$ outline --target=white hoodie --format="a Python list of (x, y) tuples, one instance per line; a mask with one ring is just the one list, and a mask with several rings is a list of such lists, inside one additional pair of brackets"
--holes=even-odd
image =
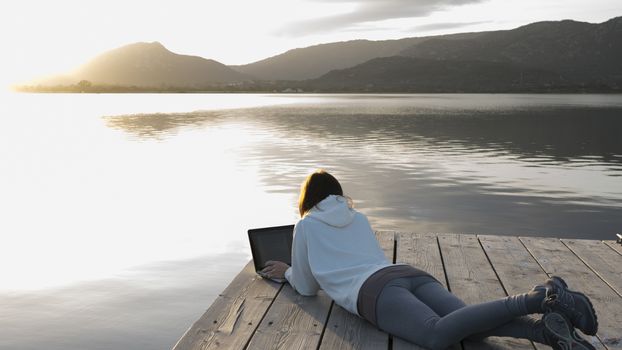
[(309, 296), (315, 295), (321, 287), (337, 304), (358, 316), (357, 303), (358, 293), (364, 281), (375, 272), (391, 264), (386, 258), (377, 241), (366, 216), (350, 208), (345, 197), (330, 195), (309, 211), (295, 226), (292, 251), (292, 266), (286, 270), (285, 277), (298, 293)]

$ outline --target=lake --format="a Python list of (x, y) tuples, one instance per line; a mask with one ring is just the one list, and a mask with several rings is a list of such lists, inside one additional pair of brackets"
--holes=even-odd
[(246, 229), (294, 223), (297, 218), (296, 202), (301, 181), (313, 170), (323, 167), (338, 178), (357, 209), (367, 215), (375, 229), (410, 231), (611, 239), (622, 230), (622, 95), (423, 94), (401, 95), (119, 94), (2, 94), (0, 138), (0, 236), (0, 349), (169, 349), (250, 259)]

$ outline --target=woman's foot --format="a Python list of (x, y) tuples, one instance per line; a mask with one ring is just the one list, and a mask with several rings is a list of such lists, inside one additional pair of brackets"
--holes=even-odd
[(576, 331), (568, 319), (560, 313), (551, 312), (544, 315), (541, 320), (539, 326), (542, 328), (544, 343), (556, 350), (595, 350), (595, 347), (587, 340), (581, 337)]
[(570, 321), (573, 326), (588, 335), (596, 335), (598, 328), (598, 323), (596, 314), (593, 306), (590, 300), (585, 294), (567, 289), (569, 285), (560, 277), (554, 276), (545, 282), (544, 286), (546, 289), (546, 295), (541, 305), (544, 313), (556, 312), (565, 316)]

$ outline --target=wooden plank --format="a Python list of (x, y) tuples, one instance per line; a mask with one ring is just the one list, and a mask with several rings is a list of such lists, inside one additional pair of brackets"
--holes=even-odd
[(393, 231), (377, 231), (375, 234), (380, 246), (383, 251), (389, 262), (395, 262), (394, 251), (395, 237), (396, 233)]
[[(447, 276), (449, 287), (452, 292), (469, 304), (491, 301), (506, 296), (502, 286), (488, 260), (476, 236), (472, 235), (438, 235), (439, 242)], [(531, 342), (521, 339), (490, 337), (481, 342), (467, 341), (463, 342), (465, 349), (533, 349)]]
[[(527, 292), (533, 286), (546, 280), (548, 276), (540, 266), (524, 247), (517, 237), (505, 236), (478, 235), (481, 244), (507, 294), (510, 295)], [(550, 347), (537, 343), (531, 343), (539, 350), (549, 349)]]
[(322, 339), (320, 349), (330, 350), (337, 349), (342, 349), (346, 350), (355, 349), (388, 349), (389, 335), (379, 330), (369, 322), (347, 311), (337, 304), (333, 304), (330, 317), (327, 323), (323, 338)]
[(195, 322), (174, 347), (174, 350), (203, 349), (223, 348), (228, 349), (242, 349), (250, 338), (272, 302), (273, 298), (277, 295), (281, 288), (281, 284), (265, 280), (257, 276), (252, 260), (246, 266), (200, 318)]
[(286, 283), (276, 298), (255, 332), (247, 348), (248, 350), (256, 349), (260, 350), (277, 349), (318, 349), (322, 333), (333, 301), (321, 289), (317, 296), (303, 296), (297, 293), (290, 285)]
[(579, 290), (584, 293), (592, 300), (598, 316), (599, 326), (598, 337), (607, 349), (622, 349), (622, 298), (618, 295), (592, 271), (570, 250), (559, 239), (547, 238), (520, 237), (520, 239), (537, 261), (549, 275), (558, 275), (566, 281), (571, 289)]
[(432, 234), (404, 233), (397, 233), (396, 238), (397, 242), (396, 263), (406, 263), (428, 272), (446, 286), (446, 279), (441, 256), (436, 235)]
[(622, 255), (622, 244), (620, 244), (615, 241), (603, 241), (603, 243), (604, 243), (617, 252)]
[(511, 294), (515, 294), (527, 292), (535, 285), (543, 283), (549, 277), (542, 268), (521, 243), (517, 237), (484, 235), (479, 235), (478, 237), (490, 261), (507, 293)]
[[(389, 335), (379, 330), (370, 323), (359, 317), (347, 311), (334, 303), (321, 342), (320, 349), (330, 350), (337, 349), (342, 349), (346, 350), (355, 349), (387, 349), (389, 342)], [(386, 231), (376, 232), (376, 236), (383, 251), (390, 262), (394, 262), (394, 232)]]
[(594, 240), (584, 240), (562, 239), (562, 242), (576, 255), (606, 283), (620, 296), (622, 296), (622, 255), (613, 250), (603, 242)]
[[(436, 235), (432, 234), (423, 234), (398, 232), (396, 236), (397, 245), (396, 250), (396, 263), (406, 263), (421, 269), (427, 271), (445, 285), (445, 276), (443, 268), (442, 261)], [(424, 350), (424, 348), (397, 337), (393, 337), (393, 350)], [(448, 349), (460, 349), (460, 345), (454, 345)]]
[[(517, 237), (484, 235), (479, 235), (478, 237), (488, 257), (507, 293), (511, 295), (528, 292), (533, 286), (543, 283), (549, 277), (538, 263), (520, 241)], [(537, 349), (549, 349), (550, 347), (537, 343), (533, 343)], [(597, 339), (591, 339), (598, 348), (605, 349)], [(532, 317), (541, 318), (540, 314)]]

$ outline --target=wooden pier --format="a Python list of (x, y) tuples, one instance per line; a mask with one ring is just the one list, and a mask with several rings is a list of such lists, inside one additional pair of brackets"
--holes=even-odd
[[(588, 337), (598, 349), (622, 349), (622, 245), (609, 241), (458, 234), (420, 234), (378, 231), (377, 238), (390, 261), (411, 264), (429, 272), (468, 304), (491, 300), (513, 294), (525, 292), (551, 275), (563, 276), (571, 288), (581, 290), (591, 298), (596, 309), (599, 321), (599, 331), (596, 337)], [(287, 284), (280, 284), (265, 280), (256, 275), (251, 261), (175, 345), (174, 350), (201, 349), (327, 349), (423, 349), (375, 329), (371, 324), (349, 313), (336, 304), (323, 292), (313, 297), (305, 297), (298, 294)], [(482, 342), (465, 341), (451, 349), (547, 349), (548, 347), (522, 340), (507, 338), (489, 338)]]

